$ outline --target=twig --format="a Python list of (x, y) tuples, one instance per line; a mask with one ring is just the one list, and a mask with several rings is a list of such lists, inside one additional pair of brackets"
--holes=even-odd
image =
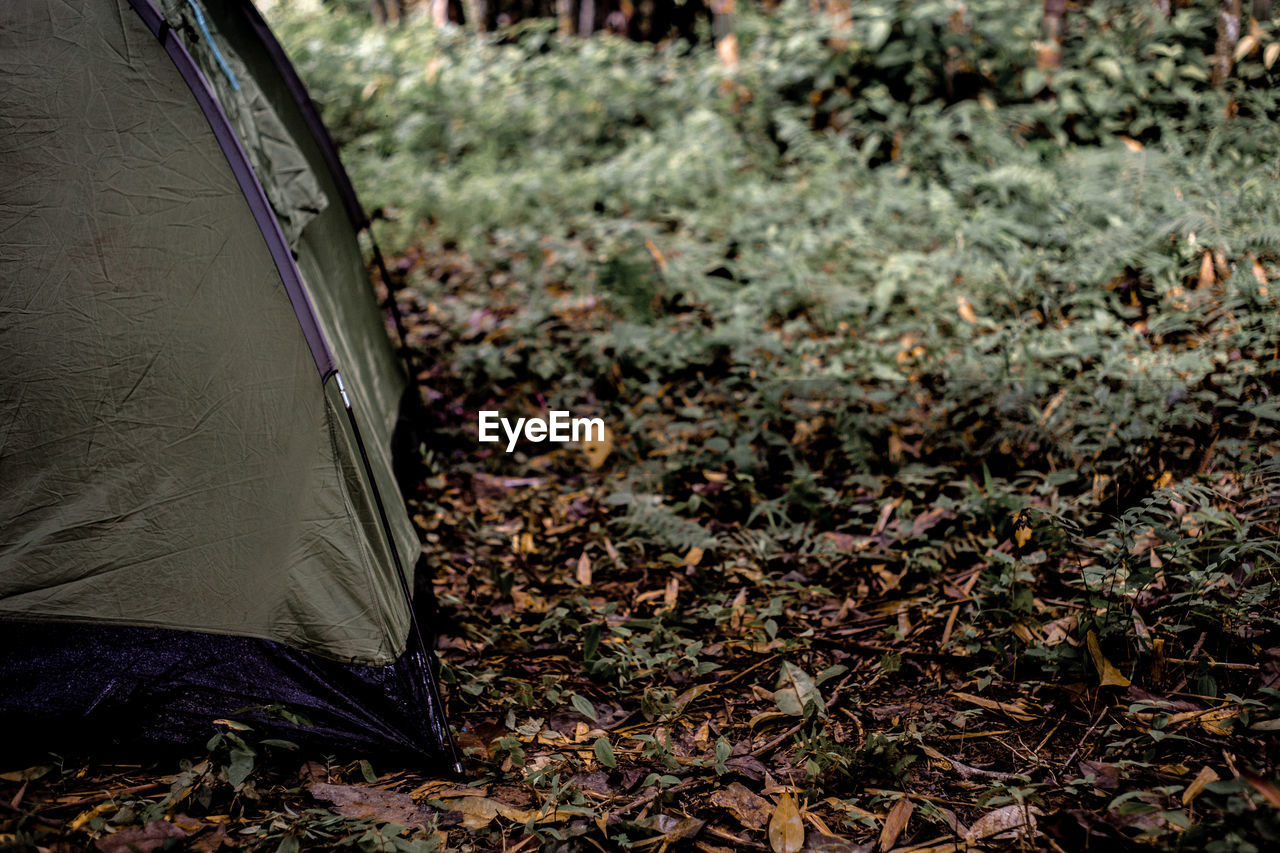
[(638, 798), (613, 811), (614, 815), (624, 814), (646, 806), (665, 794), (670, 794), (685, 791), (709, 783), (710, 780), (696, 778), (687, 780), (669, 788), (657, 790), (650, 794)]
[(1079, 741), (1078, 745), (1061, 767), (1059, 772), (1065, 772), (1080, 752), (1085, 742), (1090, 736), (1103, 719), (1109, 709), (1110, 708), (1104, 707), (1092, 724)]
[(1224, 662), (1216, 661), (1211, 659), (1198, 661), (1190, 659), (1180, 658), (1165, 658), (1165, 663), (1185, 665), (1201, 665), (1231, 670), (1253, 671), (1257, 671), (1261, 668), (1256, 664)]
[(748, 754), (752, 757), (760, 758), (774, 750), (787, 739), (799, 731), (808, 720), (803, 720), (780, 735), (772, 739)]
[(981, 776), (1004, 782), (1021, 782), (1025, 781), (1023, 774), (1016, 774), (984, 769), (965, 764), (951, 757), (945, 756), (943, 757), (961, 777), (967, 780), (975, 776)]
[[(949, 642), (960, 610), (960, 606), (963, 601), (959, 601), (952, 607), (946, 620), (942, 636), (939, 642), (939, 649)], [(971, 575), (959, 589), (966, 600), (970, 600), (972, 590), (982, 572), (982, 566), (974, 567)]]
[(111, 790), (105, 790), (101, 793), (87, 796), (81, 796), (77, 799), (53, 803), (48, 806), (48, 810), (55, 810), (92, 803), (99, 803), (114, 800), (119, 796), (136, 793), (155, 788), (164, 787), (164, 783), (158, 782), (153, 782)]
[[(801, 729), (808, 720), (803, 718), (802, 720), (780, 735), (772, 739), (749, 753), (751, 757), (760, 758), (771, 752)], [(831, 711), (837, 707), (842, 696), (843, 690), (853, 674), (849, 673), (835, 688), (825, 704), (826, 711)]]
[(37, 812), (28, 812), (21, 808), (14, 806), (7, 802), (0, 800), (0, 808), (28, 819), (45, 825), (51, 828), (60, 828), (64, 825), (63, 821), (45, 817)]

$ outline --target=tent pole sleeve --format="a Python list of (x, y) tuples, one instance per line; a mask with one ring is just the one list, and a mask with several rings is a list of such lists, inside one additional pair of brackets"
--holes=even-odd
[[(414, 611), (412, 594), (403, 562), (396, 546), (395, 538), (356, 417), (340, 373), (332, 374), (337, 383), (350, 426), (360, 454), (365, 473), (370, 485), (388, 546), (391, 552), (400, 586), (408, 608), (413, 640), (423, 660), (427, 686), (432, 696), (435, 709), (443, 708), (431, 663), (431, 651), (428, 647)], [(439, 720), (438, 732), (441, 743), (448, 747), (453, 771), (461, 776), (463, 768), (451, 735), (446, 724)]]
[(395, 296), (403, 289), (402, 281), (392, 278), (373, 233), (371, 219), (364, 210), (339, 154), (335, 143), (297, 71), (273, 32), (251, 0), (244, 0), (235, 7), (262, 44), (290, 94), (321, 153), (343, 203), (344, 208), (355, 230), (368, 232), (372, 249), (373, 259), (388, 293), (387, 304), (400, 340), (400, 354), (411, 382), (420, 393), (415, 368), (410, 357), (404, 319)]
[(258, 37), (279, 72), (298, 107), (325, 160), (340, 195), (349, 218), (357, 231), (367, 228), (370, 221), (359, 201), (353, 185), (340, 159), (337, 148), (305, 86), (281, 45), (251, 0), (243, 0), (238, 6), (239, 11)]
[(236, 7), (258, 37), (278, 71), (322, 154), (350, 220), (357, 231), (367, 231), (371, 243), (373, 259), (387, 291), (387, 308), (390, 312), (400, 341), (400, 355), (414, 393), (415, 405), (420, 405), (421, 389), (418, 373), (409, 349), (405, 322), (396, 296), (404, 287), (399, 278), (392, 278), (373, 233), (371, 218), (364, 210), (339, 154), (337, 147), (308, 91), (282, 46), (252, 1), (244, 0)]
[(176, 34), (150, 0), (129, 0), (132, 7), (160, 42), (189, 88), (205, 116), (233, 172), (277, 268), (320, 376), (326, 378), (336, 371), (336, 365), (289, 247), (264, 191), (228, 119), (209, 84)]

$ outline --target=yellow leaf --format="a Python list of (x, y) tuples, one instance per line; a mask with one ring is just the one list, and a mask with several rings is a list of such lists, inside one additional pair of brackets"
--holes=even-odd
[(789, 793), (784, 793), (779, 800), (769, 823), (768, 834), (770, 845), (774, 853), (799, 853), (804, 843), (805, 831), (797, 805)]
[(1014, 540), (1018, 548), (1023, 548), (1032, 538), (1032, 528), (1029, 511), (1023, 510), (1017, 513), (1014, 518)]
[(614, 447), (614, 441), (612, 433), (608, 426), (604, 424), (602, 436), (598, 439), (583, 441), (582, 447), (588, 466), (594, 470), (598, 469), (602, 466)]
[(878, 844), (881, 851), (886, 851), (892, 848), (901, 834), (905, 829), (914, 810), (914, 805), (908, 798), (904, 797), (897, 801), (888, 814), (883, 825)]
[(978, 322), (978, 318), (971, 304), (965, 296), (961, 295), (956, 298), (957, 306), (957, 310), (962, 319), (969, 323), (975, 324)]
[(1194, 779), (1182, 794), (1181, 801), (1184, 806), (1189, 805), (1203, 790), (1208, 783), (1219, 780), (1219, 775), (1210, 767), (1206, 765), (1199, 772)]
[(1107, 686), (1128, 687), (1131, 682), (1106, 658), (1101, 649), (1095, 631), (1089, 630), (1086, 637), (1086, 644), (1096, 669), (1099, 675), (1101, 686)]
[(1131, 151), (1137, 153), (1144, 151), (1144, 146), (1138, 141), (1130, 137), (1122, 135), (1120, 138), (1124, 145)]
[(1267, 46), (1264, 52), (1264, 66), (1269, 70), (1280, 56), (1280, 42), (1273, 42)]
[(704, 555), (704, 548), (694, 546), (690, 549), (683, 561), (686, 566), (697, 566), (701, 561)]
[(108, 801), (83, 812), (76, 816), (69, 824), (70, 829), (78, 831), (88, 824), (92, 819), (108, 812), (113, 812), (119, 810), (119, 806), (112, 801)]
[(534, 541), (531, 533), (525, 532), (513, 535), (512, 540), (512, 551), (516, 554), (530, 554), (534, 553), (535, 549)]

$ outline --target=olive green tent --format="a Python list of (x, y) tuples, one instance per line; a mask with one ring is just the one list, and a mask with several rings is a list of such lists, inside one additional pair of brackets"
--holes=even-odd
[(391, 448), (406, 382), (369, 282), (357, 234), (368, 223), (298, 77), (249, 0), (6, 0), (0, 7), (0, 436), (0, 718), (33, 730), (64, 729), (67, 717), (103, 724), (75, 728), (129, 742), (176, 743), (201, 735), (211, 720), (245, 706), (285, 706), (311, 719), (294, 738), (453, 761), (426, 649), (425, 589), (414, 598), (419, 543), (396, 485)]

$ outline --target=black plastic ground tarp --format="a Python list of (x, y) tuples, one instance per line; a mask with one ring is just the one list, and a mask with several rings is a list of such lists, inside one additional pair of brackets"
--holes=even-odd
[[(423, 654), (409, 651), (393, 665), (381, 667), (351, 666), (259, 639), (144, 628), (4, 621), (0, 625), (0, 728), (5, 733), (3, 757), (38, 756), (43, 752), (139, 755), (175, 751), (196, 755), (216, 729), (214, 719), (233, 717), (253, 727), (253, 736), (283, 738), (325, 755), (392, 759), (396, 764), (449, 769), (451, 750), (447, 733), (439, 729), (444, 716), (432, 692)], [(288, 722), (273, 705), (309, 719), (310, 727)]]

